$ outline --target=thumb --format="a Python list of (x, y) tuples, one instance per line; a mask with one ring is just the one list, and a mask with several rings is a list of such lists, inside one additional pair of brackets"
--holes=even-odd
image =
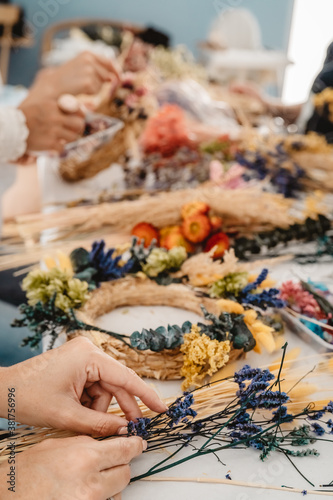
[(128, 422), (125, 418), (90, 409), (74, 402), (69, 412), (69, 417), (64, 424), (64, 429), (75, 432), (84, 434), (100, 436), (116, 435), (122, 433), (124, 427), (127, 427)]

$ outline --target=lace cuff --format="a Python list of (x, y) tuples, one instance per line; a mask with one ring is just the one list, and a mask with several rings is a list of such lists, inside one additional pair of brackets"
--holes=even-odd
[(9, 162), (14, 162), (25, 154), (27, 147), (27, 139), (29, 135), (29, 131), (26, 124), (26, 118), (22, 111), (16, 108), (8, 108), (4, 107), (0, 109), (0, 163)]

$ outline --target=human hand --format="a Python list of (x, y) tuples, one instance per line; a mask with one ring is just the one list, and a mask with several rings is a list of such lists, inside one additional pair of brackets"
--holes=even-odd
[(266, 98), (265, 94), (261, 91), (260, 87), (254, 83), (248, 82), (240, 83), (234, 82), (236, 83), (232, 83), (229, 87), (229, 91), (232, 93), (240, 94), (249, 96), (257, 100), (263, 104), (266, 104)]
[(39, 94), (37, 90), (32, 90), (19, 107), (26, 117), (26, 121), (29, 132), (27, 143), (27, 151), (52, 151), (61, 152), (65, 144), (76, 140), (82, 135), (85, 125), (84, 119), (81, 113), (69, 114), (61, 110), (56, 100)]
[(99, 93), (104, 83), (113, 81), (115, 85), (120, 82), (120, 76), (115, 64), (111, 59), (87, 51), (82, 53), (75, 58), (63, 65), (58, 67), (44, 69), (38, 75), (33, 85), (32, 89), (38, 89), (39, 93), (56, 99), (63, 94), (73, 94), (71, 95), (87, 94), (91, 95)]
[[(126, 487), (130, 480), (130, 468), (128, 464), (146, 448), (146, 444), (140, 437), (120, 438), (111, 440), (97, 441), (84, 435), (72, 438), (60, 439), (49, 439), (21, 453), (16, 455), (15, 500), (51, 500), (55, 499), (70, 500), (104, 500), (119, 493)], [(0, 495), (2, 500), (12, 499), (13, 493), (8, 491), (7, 476), (9, 467), (6, 462), (0, 468)]]
[(5, 380), (0, 383), (0, 416), (6, 413), (5, 403), (6, 397), (2, 392), (8, 387), (15, 388), (16, 412), (16, 420), (24, 424), (63, 429), (81, 433), (105, 436), (109, 435), (127, 433), (127, 419), (106, 413), (112, 398), (116, 399), (128, 420), (134, 420), (142, 416), (135, 398), (136, 395), (153, 411), (164, 412), (167, 408), (154, 391), (131, 370), (110, 357), (84, 337), (78, 337), (59, 348), (3, 370)]

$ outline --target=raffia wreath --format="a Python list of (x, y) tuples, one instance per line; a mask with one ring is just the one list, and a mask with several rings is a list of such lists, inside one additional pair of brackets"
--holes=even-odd
[[(90, 253), (81, 248), (77, 250), (58, 267), (52, 267), (49, 271), (37, 270), (30, 273), (23, 283), (29, 303), (20, 307), (25, 318), (16, 321), (14, 326), (27, 326), (36, 334), (24, 341), (34, 348), (47, 334), (52, 348), (59, 334), (64, 332), (69, 339), (80, 334), (86, 336), (105, 352), (134, 370), (141, 376), (159, 379), (176, 379), (185, 378), (184, 386), (199, 385), (207, 375), (212, 375), (230, 361), (238, 358), (254, 348), (260, 351), (260, 342), (271, 351), (276, 347), (272, 335), (273, 329), (261, 322), (256, 311), (248, 305), (252, 300), (277, 303), (277, 299), (266, 291), (252, 296), (251, 291), (262, 285), (267, 276), (267, 270), (263, 271), (253, 283), (248, 283), (248, 277), (233, 254), (227, 255), (224, 262), (213, 262), (209, 254), (188, 259), (183, 248), (167, 251), (151, 247), (147, 250), (133, 242), (131, 256), (125, 260), (124, 253), (118, 253), (113, 249), (106, 252), (104, 242), (96, 242)], [(164, 305), (191, 311), (203, 317), (203, 323), (193, 324), (186, 321), (182, 326), (174, 325), (136, 332), (131, 335), (104, 330), (96, 326), (96, 319), (120, 307), (137, 305), (146, 306)], [(237, 300), (226, 300), (220, 293), (226, 287), (239, 295)], [(220, 279), (209, 297), (208, 281), (213, 282)]]

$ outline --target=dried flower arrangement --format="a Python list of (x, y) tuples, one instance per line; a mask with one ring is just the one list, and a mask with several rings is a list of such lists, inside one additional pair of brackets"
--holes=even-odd
[(333, 345), (333, 295), (324, 283), (319, 283), (300, 281), (299, 282), (287, 281), (282, 284), (281, 289), (281, 296), (285, 301), (288, 307), (287, 311), (295, 317), (308, 329), (330, 345)]
[[(295, 462), (295, 458), (318, 456), (318, 452), (312, 445), (325, 441), (330, 447), (333, 425), (331, 415), (333, 411), (332, 395), (332, 355), (326, 355), (319, 359), (310, 359), (298, 360), (298, 366), (294, 367), (297, 355), (291, 351), (286, 351), (287, 345), (283, 345), (283, 356), (270, 367), (252, 368), (248, 365), (216, 382), (185, 393), (180, 397), (167, 400), (168, 410), (163, 414), (155, 415), (140, 402), (143, 418), (128, 424), (128, 435), (139, 435), (148, 441), (148, 450), (144, 453), (152, 453), (158, 449), (157, 462), (145, 472), (132, 478), (132, 482), (143, 480), (195, 458), (199, 459), (213, 453), (223, 465), (218, 455), (225, 450), (236, 449), (241, 454), (244, 449), (249, 448), (258, 451), (260, 460), (268, 460), (272, 454), (278, 453), (284, 456), (288, 464), (296, 469), (304, 480), (313, 487), (321, 480), (317, 477), (307, 478), (299, 468), (299, 461)], [(66, 431), (47, 429), (20, 427), (15, 437), (17, 452), (21, 452), (48, 438), (60, 438), (73, 435)], [(0, 462), (7, 460), (10, 450), (10, 439), (4, 431), (0, 436), (1, 443)], [(257, 486), (250, 483), (233, 481), (228, 473), (225, 478), (232, 484), (250, 487)], [(318, 387), (327, 392), (327, 399), (323, 400), (318, 399)], [(121, 410), (116, 406), (110, 406), (109, 412), (120, 416)], [(293, 489), (288, 487), (288, 491), (306, 494), (311, 492), (304, 489)], [(167, 456), (161, 460), (160, 455), (161, 450), (168, 451)], [(321, 495), (329, 494), (327, 488), (319, 491)], [(287, 489), (267, 485), (267, 489)], [(157, 477), (156, 480), (173, 480), (168, 478)], [(191, 478), (179, 478), (179, 480), (195, 481)], [(224, 480), (220, 479), (215, 482), (224, 484)], [(206, 478), (206, 482), (214, 482), (211, 478)], [(309, 371), (309, 363), (315, 365)]]
[[(150, 245), (148, 249), (134, 239), (131, 248), (124, 254), (113, 249), (106, 251), (104, 241), (94, 243), (90, 252), (80, 247), (71, 253), (70, 260), (63, 257), (64, 270), (54, 267), (47, 271), (38, 269), (30, 272), (23, 282), (23, 289), (27, 292), (28, 304), (21, 306), (22, 319), (15, 321), (14, 326), (27, 326), (35, 334), (23, 341), (35, 348), (45, 335), (50, 336), (50, 349), (60, 333), (65, 332), (71, 337), (80, 334), (86, 335), (105, 351), (132, 367), (141, 375), (157, 378), (185, 378), (185, 386), (213, 374), (227, 362), (255, 348), (260, 353), (261, 346), (271, 352), (275, 349), (274, 330), (259, 317), (252, 304), (258, 309), (281, 308), (284, 304), (277, 296), (278, 290), (270, 288), (271, 282), (265, 280), (269, 271), (265, 270), (257, 277), (247, 276), (245, 285), (237, 294), (234, 288), (226, 294), (211, 292), (211, 299), (206, 292), (209, 282), (209, 272), (199, 294), (193, 287), (192, 265), (183, 246), (167, 250)], [(145, 329), (125, 335), (98, 328), (94, 323), (99, 316), (124, 305), (168, 305), (193, 311), (203, 316), (205, 323), (176, 325), (149, 330)], [(227, 268), (237, 269), (237, 258), (227, 255), (225, 263), (214, 262), (210, 255), (206, 254), (214, 271), (212, 289), (217, 289), (216, 278), (221, 288), (221, 280), (233, 279)], [(191, 259), (197, 261), (198, 256)]]
[(301, 191), (312, 191), (319, 189), (325, 192), (331, 192), (333, 188), (333, 182), (331, 174), (333, 167), (333, 146), (327, 143), (325, 137), (313, 133), (306, 135), (293, 135), (284, 137), (271, 134), (266, 137), (261, 136), (252, 130), (245, 139), (240, 153), (237, 158), (239, 162), (255, 174), (257, 178), (262, 179), (268, 177), (277, 190), (287, 196), (293, 196)]

